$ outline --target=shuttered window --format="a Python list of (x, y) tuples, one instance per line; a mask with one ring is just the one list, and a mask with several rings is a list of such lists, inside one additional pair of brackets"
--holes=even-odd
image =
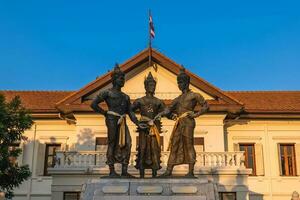
[(204, 138), (202, 137), (195, 137), (194, 139), (194, 143), (195, 151), (198, 152), (204, 152)]
[(55, 166), (56, 156), (56, 151), (60, 150), (61, 146), (61, 144), (57, 144), (53, 143), (51, 144), (46, 144), (45, 162), (44, 167), (44, 174), (45, 176), (49, 175), (47, 169), (50, 168), (54, 167)]
[(250, 175), (256, 175), (256, 170), (255, 155), (255, 151), (254, 144), (239, 144), (240, 151), (244, 151), (245, 160), (245, 164), (246, 168), (251, 168), (252, 170), (252, 174)]
[(222, 200), (236, 200), (237, 198), (236, 197), (236, 193), (234, 192), (220, 192), (219, 195), (219, 199)]
[(95, 149), (97, 151), (102, 151), (106, 152), (107, 150), (107, 137), (96, 137), (96, 141), (95, 146), (96, 144)]
[(295, 151), (295, 145), (293, 144), (279, 144), (279, 155), (281, 174), (283, 176), (296, 176), (296, 170)]
[(67, 200), (79, 200), (80, 198), (80, 192), (64, 192), (64, 198), (62, 199)]

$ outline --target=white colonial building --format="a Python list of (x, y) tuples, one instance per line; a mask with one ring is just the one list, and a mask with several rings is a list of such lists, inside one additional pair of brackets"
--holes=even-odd
[[(208, 179), (217, 183), (220, 199), (281, 200), (289, 200), (294, 191), (300, 191), (300, 91), (253, 91), (249, 92), (239, 91), (224, 91), (212, 85), (191, 72), (187, 72), (191, 77), (191, 89), (202, 94), (209, 104), (210, 108), (209, 112), (196, 120), (195, 139), (195, 146), (197, 153), (197, 159), (195, 174), (201, 179)], [(24, 106), (31, 110), (34, 121), (32, 128), (25, 133), (29, 140), (15, 145), (23, 149), (23, 153), (17, 161), (21, 164), (28, 164), (32, 172), (32, 177), (15, 190), (15, 200), (21, 200), (29, 199), (36, 200), (74, 200), (79, 199), (79, 194), (83, 183), (91, 178), (97, 178), (108, 173), (108, 169), (105, 163), (106, 141), (106, 129), (104, 117), (93, 112), (90, 107), (91, 100), (100, 91), (111, 87), (111, 77), (109, 72), (76, 91), (1, 91), (9, 100), (18, 94), (21, 98)], [(167, 106), (180, 92), (177, 86), (176, 77), (181, 66), (155, 50), (152, 50), (152, 56), (153, 66), (148, 67), (148, 48), (121, 65), (121, 69), (126, 73), (126, 81), (123, 91), (129, 95), (133, 100), (144, 95), (144, 79), (150, 70), (157, 80), (156, 96), (164, 100)], [(164, 171), (168, 157), (167, 144), (175, 121), (162, 119), (164, 131), (161, 136), (162, 146), (162, 164), (163, 168), (159, 173)], [(138, 176), (138, 171), (134, 168), (137, 134), (135, 125), (128, 121), (133, 143), (129, 172)], [(174, 173), (181, 174), (187, 171), (187, 166), (177, 166)], [(106, 104), (100, 105), (106, 108)]]

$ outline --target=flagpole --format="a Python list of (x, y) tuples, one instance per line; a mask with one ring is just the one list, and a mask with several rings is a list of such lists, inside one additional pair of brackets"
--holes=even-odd
[(148, 23), (148, 27), (149, 31), (148, 29), (149, 38), (149, 42), (148, 46), (149, 44), (148, 50), (149, 48), (149, 56), (148, 54), (149, 58), (148, 65), (150, 68), (151, 64), (151, 57), (152, 57), (151, 53), (152, 45), (151, 30), (150, 20), (151, 16), (151, 11), (149, 8), (149, 12), (148, 15), (149, 13), (148, 20), (149, 20)]

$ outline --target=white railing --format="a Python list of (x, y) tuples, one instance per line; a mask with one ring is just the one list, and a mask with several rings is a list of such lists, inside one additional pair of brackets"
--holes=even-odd
[[(157, 98), (164, 99), (173, 99), (177, 97), (182, 93), (178, 92), (156, 92), (155, 95)], [(127, 94), (129, 95), (131, 99), (135, 99), (145, 96), (145, 92), (128, 92)]]
[[(106, 162), (106, 152), (100, 151), (58, 151), (56, 154), (56, 164), (54, 168), (58, 169), (60, 168), (64, 169), (65, 168), (99, 168), (106, 167), (105, 160)], [(239, 168), (244, 167), (244, 156), (242, 150), (237, 152), (197, 152), (196, 157), (197, 163), (196, 161), (195, 168)], [(169, 155), (169, 152), (161, 152), (161, 166), (166, 168)], [(136, 158), (136, 152), (132, 152), (130, 157), (129, 168), (134, 167)]]

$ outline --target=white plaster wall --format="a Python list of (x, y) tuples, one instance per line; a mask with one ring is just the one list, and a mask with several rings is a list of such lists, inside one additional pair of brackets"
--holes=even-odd
[[(39, 143), (57, 143), (68, 144), (70, 149), (83, 150), (95, 150), (95, 137), (106, 137), (107, 135), (104, 117), (98, 114), (75, 114), (75, 116), (77, 123), (71, 125), (62, 120), (39, 120), (35, 122), (36, 126), (33, 126), (31, 130), (26, 131), (25, 135), (29, 138), (24, 147), (23, 163), (28, 164), (32, 172), (31, 185), (31, 193), (30, 190), (30, 180), (24, 182), (19, 188), (15, 190), (16, 198), (25, 198), (28, 192), (35, 196), (42, 198), (50, 198), (51, 192), (52, 176), (40, 176), (36, 173), (38, 164), (40, 162), (45, 162), (38, 153)], [(217, 152), (224, 151), (224, 143), (223, 120), (226, 115), (203, 115), (196, 120), (195, 137), (204, 137), (205, 143), (205, 151), (212, 151)], [(164, 134), (164, 146), (166, 151), (172, 130), (174, 125), (174, 121), (167, 119), (162, 120), (164, 130), (167, 131)], [(127, 120), (132, 139), (132, 151), (135, 151), (136, 143), (136, 127), (127, 116)], [(36, 146), (33, 153), (33, 146)], [(35, 139), (35, 145), (34, 143), (34, 137)]]
[(30, 194), (32, 200), (34, 199), (49, 200), (51, 199), (51, 192), (52, 176), (41, 176), (36, 173), (38, 164), (39, 163), (44, 161), (38, 154), (39, 143), (53, 143), (53, 142), (65, 144), (75, 139), (75, 126), (67, 124), (65, 120), (36, 120), (34, 124), (31, 129), (26, 131), (25, 135), (29, 139), (24, 143), (23, 152), (23, 156), (22, 163), (29, 165), (32, 175), (29, 179), (21, 184), (20, 187), (15, 189), (15, 197), (12, 199), (27, 199), (27, 195)]
[(300, 192), (300, 180), (299, 176), (288, 177), (286, 176), (280, 176), (279, 160), (277, 146), (278, 143), (300, 143), (300, 120), (272, 120), (268, 121), (264, 120), (259, 120), (243, 121), (235, 121), (241, 125), (234, 125), (227, 128), (228, 140), (228, 146), (229, 150), (233, 150), (233, 143), (261, 143), (263, 146), (265, 176), (252, 176), (248, 178), (249, 187), (253, 195), (253, 199), (255, 199), (255, 193), (264, 195), (264, 199), (275, 199), (286, 200), (290, 199), (293, 191), (297, 191)]

